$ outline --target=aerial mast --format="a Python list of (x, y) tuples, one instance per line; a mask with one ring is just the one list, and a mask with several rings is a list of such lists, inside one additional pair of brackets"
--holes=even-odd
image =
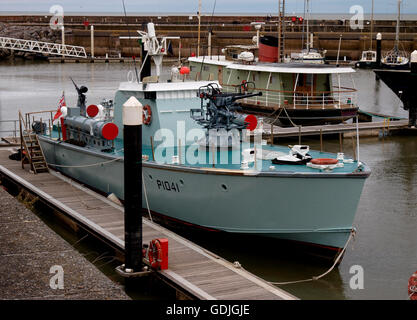
[(197, 57), (201, 56), (200, 55), (200, 34), (201, 18), (201, 6), (202, 2), (203, 1), (199, 0), (198, 11), (198, 40), (197, 53)]
[(307, 43), (307, 53), (311, 52), (310, 51), (310, 40), (309, 25), (310, 13), (309, 0), (306, 1), (307, 5), (307, 20), (306, 27)]
[(285, 0), (278, 0), (278, 62), (283, 62), (284, 60), (285, 47), (284, 42), (285, 16)]
[(398, 15), (397, 20), (396, 33), (395, 46), (395, 50), (399, 51), (398, 50), (399, 46), (399, 40), (400, 24), (401, 6), (401, 4), (402, 0), (398, 0)]
[(372, 4), (371, 17), (371, 21), (370, 38), (370, 51), (372, 51), (373, 45), (373, 37), (374, 21), (374, 0), (372, 0)]

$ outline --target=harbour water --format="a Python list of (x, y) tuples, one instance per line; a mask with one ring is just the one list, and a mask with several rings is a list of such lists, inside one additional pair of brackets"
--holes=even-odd
[[(302, 299), (407, 299), (407, 283), (410, 276), (417, 268), (417, 137), (361, 138), (360, 158), (370, 166), (373, 172), (371, 176), (366, 182), (354, 224), (357, 229), (357, 234), (354, 241), (350, 243), (340, 266), (325, 277), (317, 281), (281, 286), (286, 290)], [(18, 110), (24, 112), (56, 109), (63, 90), (68, 105), (76, 104), (76, 93), (70, 80), (70, 76), (80, 85), (88, 86), (87, 104), (100, 102), (103, 98), (112, 99), (119, 83), (127, 79), (126, 73), (132, 68), (127, 64), (57, 64), (22, 62), (1, 62), (0, 67), (0, 120), (17, 119)], [(331, 266), (331, 262), (309, 256), (304, 252), (299, 252), (285, 242), (268, 242), (264, 240), (229, 237), (214, 238), (215, 235), (201, 235), (183, 233), (199, 244), (231, 261), (239, 261), (242, 266), (257, 275), (269, 281), (283, 282), (304, 279), (321, 274)], [(362, 110), (403, 117), (407, 116), (398, 98), (381, 82), (376, 82), (374, 75), (371, 71), (360, 70), (353, 76), (358, 90), (358, 101)], [(351, 266), (362, 266), (364, 273), (364, 289), (352, 290), (349, 284), (352, 276), (350, 272)], [(326, 139), (324, 145), (326, 151), (339, 152), (339, 141)], [(351, 157), (353, 151), (348, 138), (344, 145), (344, 152)], [(320, 147), (318, 141), (303, 139), (312, 149)], [(5, 130), (7, 125), (0, 122), (0, 131)]]

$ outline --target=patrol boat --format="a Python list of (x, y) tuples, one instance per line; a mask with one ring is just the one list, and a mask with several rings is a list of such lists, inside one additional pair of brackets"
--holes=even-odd
[[(108, 100), (101, 106), (80, 104), (62, 111), (61, 127), (39, 131), (38, 138), (49, 167), (57, 170), (103, 193), (114, 194), (124, 200), (122, 106), (137, 99), (143, 106), (143, 180), (144, 184), (143, 201), (145, 212), (209, 231), (220, 231), (244, 235), (254, 235), (299, 241), (335, 249), (342, 248), (351, 234), (353, 221), (364, 184), (370, 173), (370, 168), (363, 163), (332, 154), (315, 151), (308, 152), (312, 159), (319, 159), (318, 164), (274, 164), (273, 160), (287, 154), (296, 155), (298, 150), (306, 150), (305, 146), (286, 147), (266, 144), (261, 138), (262, 122), (252, 115), (247, 117), (237, 113), (239, 100), (261, 95), (258, 91), (251, 94), (246, 92), (224, 93), (218, 82), (198, 81), (186, 81), (180, 78), (164, 83), (157, 80), (158, 75), (138, 82), (132, 81), (120, 84), (113, 101)], [(159, 63), (166, 52), (164, 38), (161, 42), (149, 31), (141, 37), (150, 55)], [(79, 102), (85, 101), (85, 97), (80, 96)]]

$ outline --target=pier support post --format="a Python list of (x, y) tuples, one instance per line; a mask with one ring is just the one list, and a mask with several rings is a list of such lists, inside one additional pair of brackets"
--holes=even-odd
[[(381, 67), (382, 51), (382, 34), (380, 33), (378, 33), (376, 37), (377, 41), (376, 48), (376, 67), (379, 68)], [(376, 74), (375, 73), (375, 78), (378, 82), (380, 80), (378, 75)]]
[(61, 35), (62, 39), (61, 44), (64, 45), (65, 45), (65, 28), (63, 25), (61, 28)]
[(323, 147), (323, 132), (321, 127), (320, 130), (320, 152), (323, 152), (324, 148)]
[(125, 273), (142, 271), (142, 177), (142, 104), (133, 96), (127, 100), (123, 106), (123, 117), (124, 165), (124, 204), (125, 216), (124, 220), (125, 230)]
[(95, 26), (91, 25), (91, 57), (94, 58), (94, 27)]

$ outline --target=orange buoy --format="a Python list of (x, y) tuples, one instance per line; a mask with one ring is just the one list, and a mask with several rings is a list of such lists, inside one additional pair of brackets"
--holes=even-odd
[(337, 159), (325, 158), (319, 158), (311, 160), (312, 165), (313, 164), (320, 165), (331, 165), (339, 163)]
[(190, 74), (190, 68), (185, 66), (183, 66), (179, 69), (181, 70), (179, 71), (181, 75), (188, 74)]

